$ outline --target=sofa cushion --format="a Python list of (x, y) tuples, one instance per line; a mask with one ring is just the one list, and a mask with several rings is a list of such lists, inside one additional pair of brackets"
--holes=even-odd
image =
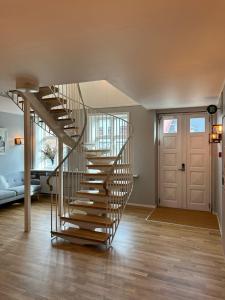
[(0, 190), (0, 200), (8, 198), (15, 197), (16, 196), (16, 192), (15, 191), (5, 190)]
[(35, 193), (41, 190), (41, 186), (39, 185), (31, 185), (31, 193)]
[(4, 175), (5, 179), (9, 186), (7, 187), (10, 188), (15, 186), (19, 186), (24, 185), (24, 172), (22, 171), (18, 172), (15, 172)]
[(40, 179), (31, 179), (31, 185), (40, 185)]
[(17, 186), (8, 188), (8, 190), (16, 192), (16, 195), (20, 195), (24, 194), (24, 185), (20, 185), (22, 186)]
[[(16, 192), (16, 195), (20, 195), (24, 194), (24, 185), (19, 186), (11, 187), (8, 190)], [(40, 191), (41, 187), (40, 185), (32, 185), (30, 186), (31, 190), (31, 194)]]
[(6, 189), (10, 186), (9, 185), (4, 176), (0, 175), (0, 189)]

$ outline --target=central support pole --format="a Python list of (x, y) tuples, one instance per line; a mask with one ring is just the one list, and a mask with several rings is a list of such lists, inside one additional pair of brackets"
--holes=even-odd
[[(59, 214), (61, 217), (64, 213), (63, 208), (63, 176), (63, 164), (59, 169)], [(60, 138), (58, 141), (58, 162), (60, 163), (63, 159), (63, 143)]]
[(31, 131), (30, 110), (30, 103), (26, 100), (24, 100), (24, 183), (25, 187), (24, 196), (24, 231), (26, 232), (30, 232), (31, 228), (31, 196), (30, 192), (31, 172)]

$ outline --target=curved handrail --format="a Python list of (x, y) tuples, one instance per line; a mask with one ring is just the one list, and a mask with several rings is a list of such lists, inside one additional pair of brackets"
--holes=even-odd
[(51, 179), (56, 173), (68, 158), (72, 152), (76, 149), (83, 137), (87, 124), (87, 113), (85, 105), (83, 99), (81, 91), (79, 84), (78, 85), (78, 89), (79, 95), (81, 99), (81, 103), (83, 107), (84, 111), (84, 125), (81, 133), (78, 139), (75, 143), (75, 144), (64, 158), (58, 165), (51, 173), (47, 179), (47, 185), (49, 186), (51, 193), (53, 190), (53, 185), (50, 184), (50, 181)]

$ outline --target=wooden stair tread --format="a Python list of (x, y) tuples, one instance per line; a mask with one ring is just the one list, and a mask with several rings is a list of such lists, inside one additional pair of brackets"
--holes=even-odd
[[(96, 186), (102, 187), (103, 183), (104, 185), (104, 180), (86, 180), (85, 182), (85, 180), (80, 182), (81, 185)], [(125, 186), (130, 182), (123, 180), (114, 180), (116, 181), (112, 181), (111, 180), (110, 185), (115, 186)]]
[(90, 174), (94, 173), (92, 174), (107, 174), (105, 173), (100, 172), (102, 171), (96, 170), (87, 170), (86, 173)]
[(60, 125), (65, 126), (75, 123), (73, 122), (75, 121), (69, 118), (65, 118), (63, 119), (57, 119), (57, 123), (58, 121)]
[(102, 197), (106, 197), (106, 194), (98, 191), (99, 190), (82, 190), (75, 192), (79, 195), (80, 194), (84, 194), (82, 195), (86, 194), (88, 197), (88, 195), (92, 195)]
[(85, 152), (88, 153), (96, 153), (94, 152), (99, 153), (106, 153), (110, 152), (110, 149), (86, 149)]
[[(59, 121), (72, 121), (71, 118), (61, 118), (59, 119), (57, 120)], [(73, 122), (74, 122), (74, 121), (73, 120)]]
[(41, 87), (40, 86), (39, 91), (37, 94), (38, 97), (43, 97), (48, 95), (53, 94), (53, 91), (57, 93), (59, 90), (59, 89), (53, 86), (49, 87), (50, 86), (43, 86), (45, 87)]
[(78, 130), (80, 128), (76, 126), (71, 126), (69, 127), (64, 127), (64, 130), (69, 130), (74, 129)]
[(71, 214), (69, 217), (68, 215), (61, 217), (62, 222), (63, 221), (77, 221), (94, 224), (110, 226), (114, 223), (114, 221), (107, 217), (93, 215), (85, 214)]
[[(57, 109), (52, 109), (49, 111), (53, 113), (62, 112), (67, 112), (67, 110), (63, 108), (57, 108), (59, 109), (55, 108)], [(72, 110), (69, 110), (69, 112), (72, 112)]]
[(104, 243), (109, 239), (110, 235), (110, 234), (102, 232), (92, 231), (91, 230), (79, 229), (70, 227), (65, 229), (60, 229), (56, 231), (52, 231), (51, 233), (56, 236), (65, 236), (73, 238), (77, 238), (92, 241), (102, 243)]
[(48, 98), (42, 98), (41, 101), (46, 104), (46, 103), (50, 103), (49, 104), (57, 102), (59, 105), (64, 104), (68, 103), (67, 102), (67, 100), (65, 99), (54, 97), (50, 97)]
[[(113, 166), (113, 164), (111, 163), (107, 163), (109, 164), (87, 164), (86, 167), (90, 169), (95, 168), (108, 168)], [(117, 164), (113, 167), (118, 168), (126, 168), (130, 166), (130, 164)]]
[(93, 172), (96, 170), (88, 170), (88, 172), (84, 172), (86, 173), (82, 174), (86, 177), (100, 178), (104, 178), (108, 175), (107, 173), (99, 172)]
[(104, 197), (109, 198), (111, 196), (113, 196), (115, 198), (122, 198), (126, 193), (127, 192), (116, 191), (114, 195), (112, 194), (115, 192), (111, 191), (110, 190), (110, 195), (106, 195), (104, 192), (100, 192), (97, 190), (81, 190), (76, 192), (77, 195), (86, 195), (87, 197), (90, 196)]
[(101, 186), (104, 182), (104, 180), (88, 180), (84, 181), (81, 181), (80, 184), (87, 185), (97, 185)]
[(102, 202), (85, 201), (75, 200), (74, 202), (70, 203), (70, 206), (72, 206), (80, 208), (89, 208), (93, 209), (106, 210), (108, 208), (112, 210), (116, 210), (120, 208), (122, 206), (118, 204), (111, 204), (107, 205), (106, 203)]
[(73, 138), (77, 138), (80, 137), (80, 134), (74, 134), (69, 137)]
[(69, 112), (64, 109), (51, 109), (49, 112), (56, 118), (63, 117), (63, 116), (67, 116)]
[[(84, 177), (93, 178), (106, 178), (107, 174), (108, 175), (110, 174), (106, 172), (102, 172), (98, 170), (93, 169), (89, 169), (84, 173), (83, 174)], [(119, 178), (123, 177), (121, 178), (127, 177), (131, 175), (127, 173), (115, 173), (110, 176), (111, 179), (116, 178), (114, 179)]]
[(114, 156), (91, 156), (87, 155), (86, 157), (87, 159), (100, 160), (114, 160), (118, 157)]

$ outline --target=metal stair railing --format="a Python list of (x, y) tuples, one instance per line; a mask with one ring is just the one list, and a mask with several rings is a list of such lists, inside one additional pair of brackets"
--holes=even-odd
[[(108, 166), (102, 166), (106, 169), (103, 187), (99, 192), (104, 193), (108, 200), (107, 203), (106, 215), (115, 222), (112, 228), (105, 224), (105, 232), (110, 233), (110, 238), (107, 243), (108, 247), (112, 242), (122, 216), (122, 213), (131, 194), (133, 185), (132, 166), (132, 127), (128, 120), (126, 120), (119, 114), (115, 115), (107, 113), (100, 109), (94, 109), (84, 104), (80, 88), (78, 89), (82, 100), (83, 108), (85, 112), (85, 124), (78, 143), (70, 151), (51, 174), (48, 179), (48, 183), (51, 191), (51, 232), (63, 228), (73, 227), (73, 225), (68, 225), (61, 220), (61, 216), (70, 216), (74, 211), (72, 204), (76, 201), (81, 201), (80, 197), (75, 193), (83, 189), (82, 183), (87, 177), (85, 176), (91, 166), (87, 159), (87, 154), (89, 150), (94, 151), (100, 151), (104, 157), (113, 157), (113, 163)], [(67, 87), (56, 86), (58, 91), (58, 97), (62, 99), (66, 99), (67, 103), (71, 103), (75, 94), (68, 85)], [(74, 119), (82, 119), (81, 109), (78, 109), (74, 115)]]
[[(22, 95), (17, 91), (9, 91), (5, 93), (5, 96), (9, 98), (17, 105), (20, 110), (24, 112), (24, 101)], [(52, 131), (47, 125), (47, 124), (43, 122), (41, 118), (36, 112), (31, 109), (31, 117), (33, 122), (47, 132), (52, 135), (55, 136), (55, 135)]]
[[(65, 199), (68, 199), (67, 191), (72, 192), (73, 186), (75, 183), (74, 179), (77, 174), (77, 168), (74, 169), (75, 163), (76, 155), (83, 140), (85, 131), (87, 124), (87, 112), (84, 103), (81, 91), (79, 84), (73, 84), (77, 89), (79, 98), (73, 100), (67, 95), (58, 93), (60, 98), (67, 100), (67, 103), (70, 103), (69, 109), (67, 105), (66, 109), (72, 110), (76, 110), (74, 115), (78, 118), (74, 118), (74, 124), (79, 127), (80, 132), (74, 145), (65, 156), (59, 163), (57, 167), (51, 172), (47, 179), (47, 184), (49, 187), (51, 194), (51, 232), (58, 229), (58, 221), (61, 225), (60, 217), (66, 213), (66, 206)], [(72, 106), (72, 102), (76, 103), (76, 106)], [(55, 223), (53, 227), (53, 219), (55, 219)], [(71, 189), (67, 188), (70, 184)], [(57, 86), (57, 89), (60, 89), (60, 86)]]
[[(109, 203), (107, 207), (107, 213), (111, 220), (114, 220), (114, 224), (112, 228), (107, 228), (107, 232), (110, 233), (110, 238), (108, 242), (110, 246), (111, 245), (122, 217), (124, 210), (132, 192), (133, 188), (133, 183), (132, 160), (132, 135), (130, 135), (125, 143), (121, 149), (108, 174), (104, 182), (104, 186), (106, 187), (106, 192), (109, 198)], [(113, 209), (117, 206), (117, 210)]]

